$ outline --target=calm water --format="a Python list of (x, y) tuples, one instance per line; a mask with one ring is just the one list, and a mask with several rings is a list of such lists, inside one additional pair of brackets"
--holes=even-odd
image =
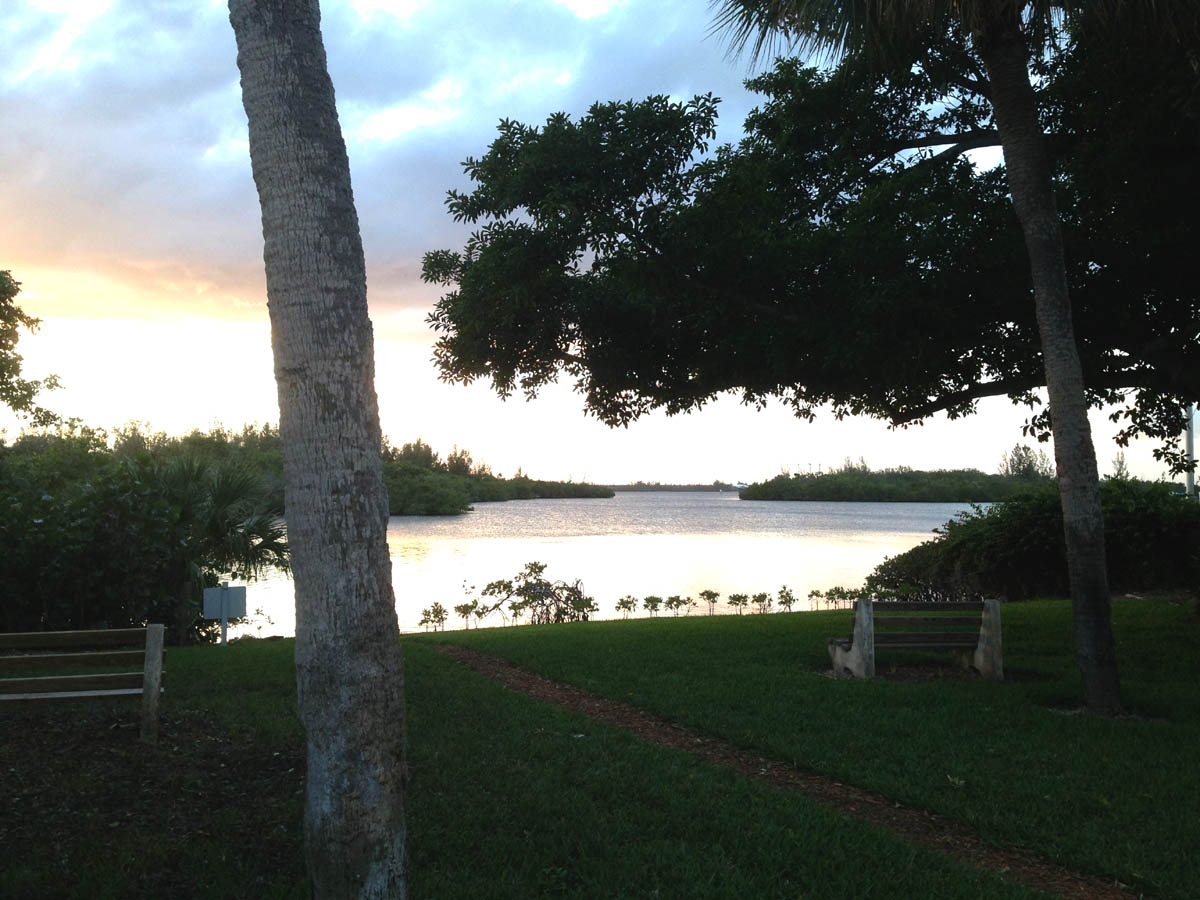
[[(840, 503), (738, 500), (736, 493), (620, 493), (608, 500), (542, 500), (476, 504), (475, 512), (453, 517), (392, 517), (388, 529), (400, 630), (417, 631), (421, 609), (439, 600), (448, 610), (470, 599), (463, 586), (481, 588), (491, 580), (514, 577), (527, 561), (546, 562), (548, 579), (583, 582), (586, 592), (600, 603), (600, 618), (616, 618), (615, 601), (625, 595), (697, 595), (706, 587), (722, 594), (772, 592), (787, 584), (799, 600), (796, 609), (807, 608), (808, 591), (836, 586), (857, 587), (879, 562), (930, 538), (932, 530), (964, 508), (962, 504)], [(261, 608), (270, 623), (261, 618), (232, 631), (249, 634), (294, 634), (293, 595), (290, 580), (276, 577), (248, 585), (247, 609)], [(461, 627), (461, 619), (453, 617), (447, 627)], [(502, 624), (498, 615), (484, 624)], [(707, 612), (702, 604), (691, 615)]]

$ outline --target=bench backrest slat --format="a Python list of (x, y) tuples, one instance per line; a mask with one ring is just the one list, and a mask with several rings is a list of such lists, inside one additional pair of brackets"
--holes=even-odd
[(902, 643), (936, 645), (948, 643), (961, 643), (968, 642), (974, 647), (978, 640), (978, 629), (972, 632), (875, 632), (875, 645)]
[(972, 611), (982, 613), (984, 606), (983, 601), (938, 601), (934, 602), (904, 601), (877, 601), (872, 603), (873, 613), (877, 616), (894, 612), (937, 612), (957, 610), (965, 612)]
[(44, 692), (100, 690), (111, 690), (129, 688), (141, 690), (144, 676), (141, 670), (137, 672), (47, 676), (0, 680), (0, 695), (22, 694)]
[(942, 615), (916, 616), (903, 615), (877, 617), (875, 622), (877, 631), (881, 629), (904, 628), (940, 628), (944, 629), (949, 626), (966, 630), (978, 631), (982, 617), (978, 615), (966, 615), (946, 616)]
[(91, 630), (48, 632), (21, 632), (0, 634), (0, 649), (26, 649), (31, 648), (48, 649), (99, 647), (144, 646), (146, 639), (146, 628), (130, 628), (126, 629)]
[(114, 697), (138, 697), (143, 693), (140, 688), (88, 691), (75, 691), (43, 692), (27, 694), (5, 695), (3, 699), (15, 701), (43, 701), (66, 700), (64, 701), (95, 699), (110, 699)]
[(136, 650), (118, 650), (76, 653), (61, 653), (41, 654), (25, 653), (17, 655), (0, 655), (0, 675), (16, 675), (33, 672), (74, 668), (92, 668), (102, 666), (136, 667), (140, 672), (143, 668), (145, 653), (144, 649)]

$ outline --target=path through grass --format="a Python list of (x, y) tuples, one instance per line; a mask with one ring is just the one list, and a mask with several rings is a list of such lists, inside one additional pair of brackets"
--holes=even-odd
[[(666, 619), (485, 630), (423, 636), (422, 640), (444, 640), (492, 653), (602, 696), (627, 701), (704, 732), (880, 793), (906, 804), (938, 811), (974, 825), (986, 839), (1035, 848), (1062, 865), (1132, 884), (1159, 896), (1192, 897), (1200, 876), (1193, 848), (1200, 842), (1200, 823), (1194, 813), (1200, 793), (1200, 694), (1193, 666), (1200, 650), (1200, 625), (1194, 603), (1127, 599), (1117, 601), (1114, 613), (1126, 697), (1139, 717), (1110, 722), (1076, 713), (1080, 687), (1072, 655), (1069, 609), (1064, 602), (1041, 602), (1004, 608), (1005, 684), (973, 680), (864, 682), (829, 678), (825, 636), (847, 631), (848, 613)], [(901, 664), (930, 657), (898, 657)], [(885, 675), (890, 657), (879, 658)]]

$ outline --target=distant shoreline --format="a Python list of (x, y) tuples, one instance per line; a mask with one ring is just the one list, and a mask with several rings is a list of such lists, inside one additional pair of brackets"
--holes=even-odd
[(717, 482), (706, 484), (663, 484), (656, 482), (637, 482), (630, 484), (612, 484), (601, 485), (615, 492), (735, 492), (746, 487), (746, 484), (733, 484)]
[(983, 503), (1001, 502), (1029, 492), (1054, 490), (1054, 481), (1050, 476), (1036, 474), (1020, 475), (988, 474), (972, 469), (924, 471), (905, 468), (873, 471), (862, 465), (848, 465), (842, 469), (824, 473), (782, 474), (768, 481), (756, 483), (738, 492), (741, 500), (775, 501)]

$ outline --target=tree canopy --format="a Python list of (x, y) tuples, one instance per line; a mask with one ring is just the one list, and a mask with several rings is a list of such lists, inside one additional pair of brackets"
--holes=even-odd
[[(718, 102), (712, 97), (598, 103), (576, 121), (556, 113), (540, 129), (505, 120), (487, 153), (464, 164), (476, 187), (447, 199), (454, 218), (479, 225), (462, 250), (427, 253), (423, 277), (449, 288), (430, 317), (440, 338), (434, 355), (446, 379), (465, 382), (486, 376), (503, 396), (519, 389), (530, 395), (565, 371), (601, 420), (620, 425), (656, 407), (672, 413), (700, 407), (720, 392), (735, 391), (752, 404), (776, 397), (806, 419), (827, 403), (835, 415), (870, 414), (903, 426), (943, 410), (953, 417), (971, 412), (982, 397), (1004, 395), (1034, 406), (1044, 378), (1023, 239), (1009, 203), (1003, 169), (974, 163), (968, 152), (997, 144), (985, 77), (959, 42), (931, 40), (907, 67), (882, 72), (851, 58), (824, 72), (787, 59), (747, 84), (764, 98), (747, 120), (745, 140), (709, 153)], [(1189, 223), (1200, 185), (1194, 159), (1200, 144), (1200, 91), (1190, 62), (1153, 29), (1122, 33), (1080, 28), (1069, 36), (1061, 53), (1036, 63), (1041, 114), (1051, 138), (1079, 347), (1091, 404), (1118, 404), (1126, 438), (1141, 433), (1172, 442), (1182, 428), (1182, 403), (1200, 396), (1200, 317)], [(1029, 424), (1039, 434), (1050, 424), (1043, 410)]]
[(44, 390), (52, 390), (58, 386), (57, 378), (52, 376), (39, 380), (28, 380), (22, 377), (22, 357), (16, 353), (16, 346), (22, 330), (35, 331), (41, 322), (22, 311), (15, 303), (21, 284), (13, 279), (10, 271), (0, 269), (0, 402), (15, 412), (31, 419), (34, 424), (40, 426), (52, 425), (58, 416), (37, 404), (35, 395)]

